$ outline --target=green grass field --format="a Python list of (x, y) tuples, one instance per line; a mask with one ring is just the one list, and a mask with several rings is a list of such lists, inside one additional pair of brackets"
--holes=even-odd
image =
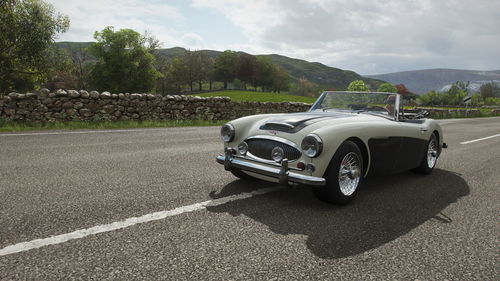
[(220, 91), (211, 92), (207, 93), (197, 94), (197, 96), (205, 97), (224, 96), (230, 97), (234, 101), (242, 101), (265, 102), (297, 102), (312, 103), (317, 99), (312, 97), (306, 97), (293, 95), (281, 93), (263, 92), (250, 91), (230, 90)]
[(159, 121), (79, 121), (57, 122), (36, 123), (26, 122), (19, 122), (1, 121), (0, 119), (0, 132), (11, 132), (37, 130), (61, 130), (84, 129), (115, 129), (138, 128), (151, 128), (174, 127), (205, 126), (220, 126), (226, 123), (228, 121), (214, 121), (216, 122), (201, 120), (181, 120)]

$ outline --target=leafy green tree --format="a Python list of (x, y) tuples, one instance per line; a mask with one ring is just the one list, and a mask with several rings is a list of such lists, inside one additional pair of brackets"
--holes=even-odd
[(283, 69), (280, 67), (276, 67), (275, 70), (274, 88), (274, 92), (280, 93), (282, 91), (288, 91), (290, 87), (290, 77), (288, 73)]
[(165, 95), (169, 93), (174, 91), (172, 88), (173, 83), (171, 82), (172, 78), (169, 72), (170, 72), (171, 65), (170, 62), (166, 56), (155, 54), (156, 59), (155, 60), (155, 67), (157, 71), (161, 73), (161, 76), (157, 78), (155, 90), (157, 94)]
[(256, 85), (253, 86), (261, 86), (262, 90), (262, 91), (266, 91), (268, 89), (272, 89), (275, 84), (275, 80), (276, 68), (272, 63), (270, 59), (266, 57), (259, 57), (261, 56), (257, 57), (257, 78)]
[(363, 80), (355, 80), (349, 84), (347, 90), (350, 91), (367, 92), (371, 91), (370, 90)]
[(114, 92), (148, 92), (153, 90), (157, 79), (161, 74), (154, 68), (155, 59), (151, 49), (147, 44), (148, 39), (132, 29), (124, 29), (115, 32), (113, 27), (107, 27), (100, 32), (95, 32), (94, 37), (98, 42), (89, 47), (89, 52), (99, 60), (92, 69), (91, 78), (92, 85), (99, 90), (106, 90)]
[(66, 31), (69, 27), (69, 17), (55, 12), (53, 6), (41, 0), (2, 0), (0, 3), (0, 92), (5, 92), (13, 90), (24, 91), (33, 89), (37, 83), (40, 83), (47, 79), (47, 52), (57, 35)]
[(484, 101), (480, 93), (475, 93), (477, 94), (472, 95), (471, 100), (471, 105), (476, 106), (480, 106), (484, 105)]
[(46, 72), (47, 80), (43, 85), (48, 88), (53, 90), (59, 88), (77, 88), (78, 84), (78, 68), (72, 59), (71, 55), (69, 50), (56, 47), (55, 44), (46, 51)]
[(462, 103), (464, 98), (468, 95), (467, 88), (468, 84), (464, 84), (461, 82), (455, 82), (447, 92), (442, 95), (443, 99), (442, 100), (442, 104), (445, 105), (458, 105)]
[(193, 54), (194, 63), (193, 64), (195, 68), (194, 69), (194, 79), (198, 84), (198, 90), (201, 91), (203, 90), (203, 83), (209, 81), (210, 79), (210, 75), (213, 69), (213, 60), (208, 56), (206, 52), (200, 51), (194, 51)]
[(196, 80), (196, 74), (197, 70), (199, 67), (196, 57), (196, 53), (189, 50), (187, 50), (182, 57), (182, 61), (185, 65), (185, 75), (186, 81), (189, 86), (190, 92), (193, 92), (193, 85)]
[(173, 83), (175, 88), (177, 92), (180, 92), (182, 87), (183, 86), (189, 83), (189, 70), (184, 58), (180, 57), (177, 57), (172, 60), (168, 76), (170, 77), (170, 81)]
[(377, 91), (380, 92), (397, 93), (398, 91), (396, 87), (392, 84), (387, 82), (386, 83), (382, 83), (378, 88)]
[(76, 80), (75, 83), (76, 88), (83, 89), (87, 89), (88, 82), (90, 73), (93, 67), (92, 59), (90, 55), (85, 48), (80, 42), (75, 45), (68, 45), (69, 54), (71, 59), (73, 63), (73, 72)]
[(215, 61), (214, 68), (214, 75), (213, 73), (214, 80), (224, 82), (224, 89), (228, 89), (227, 88), (228, 83), (233, 81), (236, 77), (236, 68), (238, 60), (238, 57), (237, 53), (229, 50), (225, 50)]
[(439, 105), (441, 104), (441, 100), (440, 95), (438, 92), (434, 91), (431, 91), (427, 93), (423, 95), (422, 95), (418, 98), (420, 102), (424, 105)]

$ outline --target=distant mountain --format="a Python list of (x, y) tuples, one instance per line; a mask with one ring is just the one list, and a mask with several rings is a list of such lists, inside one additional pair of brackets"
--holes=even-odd
[(446, 89), (446, 87), (458, 81), (470, 82), (471, 89), (480, 87), (483, 84), (495, 80), (500, 81), (500, 70), (488, 71), (467, 70), (447, 69), (428, 69), (422, 70), (400, 72), (376, 75), (365, 75), (367, 77), (384, 80), (394, 84), (403, 84), (411, 91), (420, 94), (427, 93), (428, 91)]
[[(273, 54), (271, 55), (258, 55), (270, 58), (272, 62), (286, 70), (291, 76), (292, 82), (296, 82), (302, 77), (321, 86), (322, 88), (327, 89), (345, 90), (351, 81), (358, 80), (362, 80), (369, 85), (371, 89), (377, 89), (380, 84), (385, 81), (364, 77), (352, 71), (335, 68), (316, 62), (310, 62), (279, 55)], [(69, 49), (74, 51), (83, 50), (93, 42), (57, 42), (56, 45), (62, 48)], [(179, 47), (160, 49), (159, 53), (171, 59), (183, 55), (186, 49)], [(209, 57), (216, 58), (223, 52), (211, 50), (200, 50), (206, 53)]]

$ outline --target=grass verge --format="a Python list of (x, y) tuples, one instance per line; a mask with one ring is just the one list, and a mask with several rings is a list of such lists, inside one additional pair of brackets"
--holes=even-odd
[(37, 130), (63, 130), (86, 129), (115, 129), (138, 128), (151, 128), (174, 127), (206, 126), (222, 126), (226, 121), (217, 121), (193, 120), (180, 120), (158, 121), (78, 121), (56, 122), (39, 123), (31, 122), (23, 122), (1, 121), (0, 119), (0, 132), (11, 132)]
[(299, 96), (282, 93), (265, 92), (249, 91), (228, 90), (226, 91), (218, 91), (199, 94), (195, 94), (198, 96), (204, 97), (225, 96), (230, 97), (234, 101), (240, 101), (263, 102), (296, 102), (313, 103), (317, 98), (309, 97)]

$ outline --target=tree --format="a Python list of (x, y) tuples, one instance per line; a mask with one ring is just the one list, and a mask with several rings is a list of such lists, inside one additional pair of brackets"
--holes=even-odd
[(396, 87), (390, 83), (386, 82), (387, 83), (383, 83), (378, 87), (377, 91), (380, 92), (397, 93), (398, 91)]
[(261, 86), (263, 92), (267, 89), (273, 88), (275, 84), (275, 79), (276, 69), (269, 58), (261, 56), (257, 57), (257, 76), (256, 85), (253, 86)]
[(397, 93), (401, 94), (402, 96), (406, 96), (411, 94), (411, 93), (404, 84), (399, 84), (395, 86), (397, 90)]
[(186, 50), (186, 51), (182, 57), (182, 61), (185, 65), (185, 75), (186, 81), (189, 86), (190, 92), (193, 92), (193, 84), (196, 80), (196, 73), (199, 66), (196, 58), (196, 54), (190, 50)]
[(170, 62), (167, 57), (159, 54), (155, 54), (156, 59), (155, 60), (155, 67), (158, 72), (161, 73), (161, 76), (157, 78), (156, 85), (155, 89), (157, 94), (165, 95), (170, 92), (172, 91), (172, 79), (169, 72), (171, 67)]
[(441, 100), (440, 95), (438, 92), (434, 91), (431, 91), (427, 93), (423, 95), (422, 95), (418, 98), (423, 105), (439, 105), (441, 104)]
[(47, 79), (46, 58), (46, 53), (58, 34), (66, 31), (69, 27), (69, 17), (55, 12), (53, 6), (40, 0), (2, 0), (0, 3), (0, 92), (4, 92), (14, 90), (23, 91), (32, 90), (35, 86), (35, 84)]
[(318, 92), (317, 87), (315, 84), (306, 79), (307, 78), (301, 77), (298, 81), (296, 85), (295, 84), (291, 92), (293, 94), (301, 96), (316, 96), (317, 92)]
[(500, 97), (500, 88), (497, 83), (493, 82), (489, 82), (491, 83), (488, 83), (481, 85), (480, 89), (480, 93), (483, 98), (484, 99), (488, 98), (495, 97), (495, 96)]
[(90, 62), (91, 58), (90, 54), (87, 52), (85, 47), (79, 42), (76, 46), (72, 45), (68, 45), (69, 53), (70, 57), (73, 62), (74, 68), (74, 75), (76, 79), (76, 86), (80, 89), (87, 89), (87, 85), (90, 73), (93, 66), (93, 63)]
[(246, 90), (246, 84), (249, 84), (255, 87), (257, 79), (257, 72), (258, 64), (257, 59), (255, 56), (244, 53), (241, 53), (238, 59), (238, 62), (236, 66), (236, 77), (244, 83), (244, 87)]
[(193, 51), (194, 59), (194, 67), (195, 65), (194, 74), (194, 79), (198, 84), (198, 90), (200, 91), (204, 90), (202, 88), (203, 82), (209, 81), (210, 79), (210, 75), (213, 69), (213, 60), (205, 53), (207, 52), (199, 51), (195, 51), (194, 53)]
[(46, 65), (46, 72), (47, 80), (44, 84), (44, 86), (52, 90), (59, 88), (76, 88), (78, 83), (77, 70), (78, 70), (77, 66), (73, 61), (70, 54), (69, 50), (59, 48), (54, 45), (46, 51), (46, 59), (45, 57)]
[(370, 91), (369, 87), (367, 86), (363, 80), (356, 80), (352, 82), (348, 85), (348, 86), (347, 90), (350, 91), (367, 92)]
[(484, 101), (480, 93), (475, 93), (475, 94), (471, 96), (471, 105), (474, 106), (480, 106), (484, 105)]
[(124, 29), (115, 32), (113, 27), (107, 27), (100, 32), (95, 32), (94, 37), (98, 42), (90, 46), (89, 50), (98, 60), (91, 73), (91, 81), (94, 87), (102, 91), (106, 90), (114, 92), (148, 92), (154, 90), (156, 79), (161, 75), (154, 67), (155, 58), (151, 49), (147, 44), (148, 39), (131, 29)]
[(229, 50), (225, 50), (215, 61), (214, 68), (214, 78), (216, 81), (220, 81), (224, 83), (224, 89), (227, 89), (227, 85), (235, 79), (236, 75), (236, 66), (238, 61), (238, 57), (237, 53)]
[(175, 57), (172, 61), (169, 72), (168, 76), (172, 78), (169, 80), (173, 83), (178, 93), (179, 92), (180, 92), (182, 86), (189, 83), (189, 72), (188, 67), (183, 58)]
[(288, 73), (283, 69), (280, 67), (276, 67), (275, 70), (275, 75), (274, 92), (280, 93), (282, 91), (288, 91), (290, 87), (290, 77)]
[(444, 99), (442, 101), (444, 105), (458, 105), (462, 103), (464, 98), (468, 95), (467, 88), (468, 84), (463, 84), (462, 82), (458, 81), (454, 83), (448, 91), (442, 95)]

